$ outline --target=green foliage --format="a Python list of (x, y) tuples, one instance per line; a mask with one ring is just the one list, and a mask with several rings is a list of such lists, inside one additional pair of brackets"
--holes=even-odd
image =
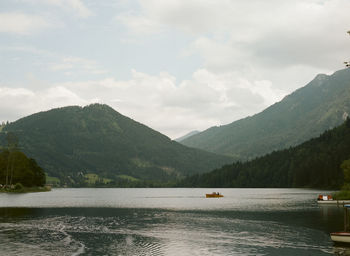
[[(17, 151), (12, 152), (5, 150), (0, 153), (0, 184), (7, 185), (15, 184), (20, 183), (24, 186), (28, 187), (37, 186), (43, 186), (45, 183), (45, 174), (42, 168), (38, 166), (35, 160), (27, 157), (23, 152)], [(8, 182), (8, 175), (7, 170), (9, 165), (11, 168), (11, 182)]]
[(65, 107), (35, 114), (21, 119), (7, 125), (0, 134), (0, 139), (5, 140), (5, 132), (14, 132), (19, 136), (20, 146), (27, 155), (36, 159), (45, 170), (49, 176), (60, 178), (61, 185), (76, 186), (86, 186), (84, 175), (92, 173), (103, 179), (107, 179), (115, 181), (115, 187), (132, 181), (120, 177), (120, 175), (127, 175), (136, 179), (148, 181), (153, 184), (165, 182), (196, 173), (207, 172), (226, 163), (232, 162), (231, 158), (210, 153), (200, 150), (186, 147), (151, 129), (137, 122), (118, 113), (107, 105), (94, 104), (86, 107)]
[(46, 183), (54, 186), (60, 186), (60, 179), (56, 178), (58, 177), (54, 177), (48, 176), (46, 173)]
[(125, 179), (129, 181), (136, 182), (140, 181), (140, 180), (131, 176), (125, 175), (119, 175), (116, 177), (123, 179)]
[(349, 200), (350, 198), (350, 191), (348, 188), (345, 190), (342, 189), (341, 191), (337, 192), (332, 195), (333, 199), (338, 200)]
[(342, 164), (341, 167), (343, 171), (344, 175), (344, 182), (350, 185), (350, 159), (347, 159), (349, 160), (345, 160)]
[[(275, 151), (269, 154), (244, 163), (238, 162), (223, 167), (202, 175), (195, 175), (180, 182), (177, 186), (196, 187), (298, 187), (321, 188), (338, 188), (343, 184), (344, 180), (343, 172), (340, 168), (341, 163), (350, 156), (350, 120), (348, 119), (344, 124), (331, 130), (327, 131), (319, 137), (310, 140), (298, 146), (280, 151)], [(349, 161), (345, 161), (342, 166), (347, 170)]]
[(88, 185), (105, 184), (111, 183), (113, 181), (112, 179), (108, 179), (106, 178), (100, 177), (96, 174), (89, 173), (84, 175), (85, 181), (86, 184)]
[[(344, 183), (341, 189), (343, 189), (342, 190), (333, 194), (334, 199), (339, 200), (349, 200), (350, 198), (350, 159), (343, 161), (341, 165), (341, 169), (343, 170), (344, 179)], [(349, 129), (350, 127), (350, 122), (348, 119), (347, 121), (348, 127)]]
[(14, 187), (15, 190), (23, 190), (24, 187), (23, 186), (21, 183), (16, 183)]
[(282, 101), (271, 106), (259, 114), (236, 121), (230, 124), (218, 127), (214, 127), (186, 139), (180, 142), (187, 146), (198, 148), (212, 152), (233, 156), (238, 160), (248, 160), (258, 156), (262, 156), (275, 150), (283, 149), (297, 145), (314, 137), (318, 136), (326, 130), (338, 126), (343, 122), (344, 114), (350, 113), (350, 68), (336, 72), (331, 76), (319, 75), (307, 85), (284, 98)]

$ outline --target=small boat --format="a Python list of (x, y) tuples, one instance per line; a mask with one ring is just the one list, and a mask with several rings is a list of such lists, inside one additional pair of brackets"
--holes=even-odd
[(330, 234), (331, 238), (333, 242), (340, 243), (350, 243), (350, 232), (333, 232), (331, 233)]
[(334, 232), (330, 233), (331, 240), (336, 243), (350, 243), (350, 237), (349, 214), (350, 205), (344, 205), (344, 231), (338, 232)]
[(213, 192), (210, 194), (206, 194), (206, 198), (216, 198), (223, 197), (223, 195), (217, 192)]
[(333, 197), (330, 195), (324, 195), (320, 194), (319, 196), (318, 194), (317, 202), (321, 204), (336, 203), (337, 203), (337, 200), (333, 200)]
[(317, 199), (317, 201), (333, 201), (333, 197), (330, 195), (322, 195), (320, 194)]
[(322, 195), (320, 194), (317, 199), (317, 203), (320, 204), (332, 204), (341, 205), (350, 204), (350, 200), (334, 200), (332, 196), (330, 195)]

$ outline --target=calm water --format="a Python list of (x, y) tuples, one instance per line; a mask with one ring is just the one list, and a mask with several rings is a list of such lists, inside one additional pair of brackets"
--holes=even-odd
[(334, 246), (329, 237), (329, 232), (342, 230), (343, 220), (343, 210), (335, 206), (318, 206), (314, 198), (323, 191), (292, 189), (219, 189), (226, 196), (222, 198), (204, 198), (205, 193), (211, 193), (214, 189), (55, 189), (51, 192), (24, 194), (0, 194), (0, 255), (350, 255), (348, 248)]

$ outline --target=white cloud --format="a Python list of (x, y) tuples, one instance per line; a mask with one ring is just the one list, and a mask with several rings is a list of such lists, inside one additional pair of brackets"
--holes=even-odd
[(183, 49), (184, 55), (196, 54), (204, 59), (204, 67), (212, 71), (228, 71), (238, 69), (260, 69), (269, 65), (273, 69), (289, 68), (296, 65), (311, 66), (330, 70), (339, 68), (338, 64), (341, 59), (345, 57), (349, 44), (345, 34), (350, 23), (350, 17), (347, 12), (350, 8), (350, 1), (346, 0), (303, 0), (289, 1), (271, 0), (267, 1), (253, 0), (249, 1), (241, 0), (234, 1), (224, 0), (220, 1), (208, 0), (144, 0), (139, 1), (140, 11), (120, 15), (122, 23), (133, 33), (144, 34), (177, 30), (193, 36), (192, 44), (187, 49)]
[(91, 103), (90, 101), (82, 99), (79, 96), (68, 89), (61, 86), (57, 86), (39, 91), (32, 91), (25, 88), (11, 88), (2, 86), (4, 87), (0, 87), (0, 114), (2, 121), (12, 121), (36, 112), (47, 110), (54, 108), (66, 106), (71, 105), (85, 105)]
[(144, 34), (149, 33), (162, 32), (168, 26), (187, 32), (197, 34), (202, 32), (206, 32), (215, 27), (222, 18), (223, 17), (222, 12), (229, 14), (229, 9), (228, 9), (230, 1), (226, 0), (222, 0), (219, 4), (217, 1), (208, 0), (191, 0), (187, 1), (169, 0), (165, 1), (159, 0), (143, 0), (138, 2), (141, 9), (139, 13), (132, 12), (118, 15), (118, 19), (131, 30), (134, 32)]
[(50, 22), (41, 16), (25, 14), (17, 12), (13, 13), (0, 13), (0, 33), (10, 33), (24, 35), (28, 35), (53, 26)]
[[(111, 104), (116, 110), (172, 137), (177, 137), (191, 130), (205, 129), (214, 125), (225, 124), (260, 111), (311, 80), (318, 73), (328, 73), (343, 67), (343, 61), (348, 59), (349, 39), (346, 32), (350, 23), (350, 0), (298, 0), (292, 1), (262, 0), (141, 0), (104, 3), (100, 1), (64, 0), (18, 0), (16, 4), (8, 5), (7, 9), (17, 7), (17, 11), (33, 12), (35, 4), (39, 4), (36, 13), (48, 12), (51, 16), (36, 16), (17, 12), (5, 22), (0, 22), (0, 32), (30, 34), (52, 26), (52, 19), (69, 16), (85, 18), (96, 14), (95, 20), (84, 20), (68, 19), (58, 34), (61, 41), (54, 39), (39, 41), (32, 40), (8, 41), (14, 43), (0, 48), (5, 58), (2, 68), (5, 82), (19, 84), (21, 72), (31, 73), (39, 78), (22, 89), (2, 89), (3, 97), (0, 106), (4, 115), (11, 112), (11, 107), (22, 115), (57, 106), (89, 103), (95, 101)], [(15, 64), (9, 61), (19, 57), (23, 63), (18, 72), (13, 72)], [(37, 87), (37, 80), (63, 81), (67, 83), (53, 82), (52, 88), (45, 82)], [(124, 25), (129, 34), (119, 26), (110, 26), (111, 20)], [(105, 67), (116, 72), (123, 80), (112, 77)], [(96, 80), (97, 75), (106, 74), (104, 79)], [(129, 77), (127, 73), (134, 66), (139, 71), (132, 71)], [(98, 61), (90, 58), (99, 52)], [(31, 88), (41, 88), (38, 92)], [(17, 45), (34, 45), (22, 47)], [(39, 48), (51, 49), (46, 51)]]
[(249, 80), (242, 78), (237, 78), (236, 74), (232, 73), (215, 74), (205, 69), (200, 69), (195, 72), (190, 80), (185, 80), (178, 83), (174, 77), (167, 73), (160, 73), (157, 77), (140, 72), (132, 71), (132, 78), (128, 80), (118, 80), (111, 78), (94, 81), (57, 83), (56, 86), (66, 88), (88, 101), (95, 99), (112, 106), (119, 112), (174, 138), (183, 135), (186, 131), (204, 129), (214, 125), (226, 124), (242, 117), (253, 114), (281, 99), (286, 93), (273, 88), (270, 81)]

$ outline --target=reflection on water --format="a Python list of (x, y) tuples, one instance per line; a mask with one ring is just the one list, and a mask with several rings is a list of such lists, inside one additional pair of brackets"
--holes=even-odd
[[(335, 255), (347, 255), (349, 248), (334, 246), (329, 237), (329, 232), (342, 229), (343, 214), (342, 209), (332, 206), (318, 206), (315, 199), (319, 191), (290, 189), (244, 189), (232, 189), (220, 190), (226, 197), (218, 199), (207, 199), (202, 196), (210, 190), (196, 189), (192, 190), (184, 189), (108, 189), (104, 190), (96, 189), (67, 189), (46, 193), (22, 195), (26, 198), (0, 195), (0, 232), (0, 255)], [(92, 201), (96, 201), (96, 207), (92, 207)], [(79, 207), (72, 207), (74, 202)], [(28, 204), (34, 206), (29, 209)], [(63, 193), (67, 198), (62, 197)]]

